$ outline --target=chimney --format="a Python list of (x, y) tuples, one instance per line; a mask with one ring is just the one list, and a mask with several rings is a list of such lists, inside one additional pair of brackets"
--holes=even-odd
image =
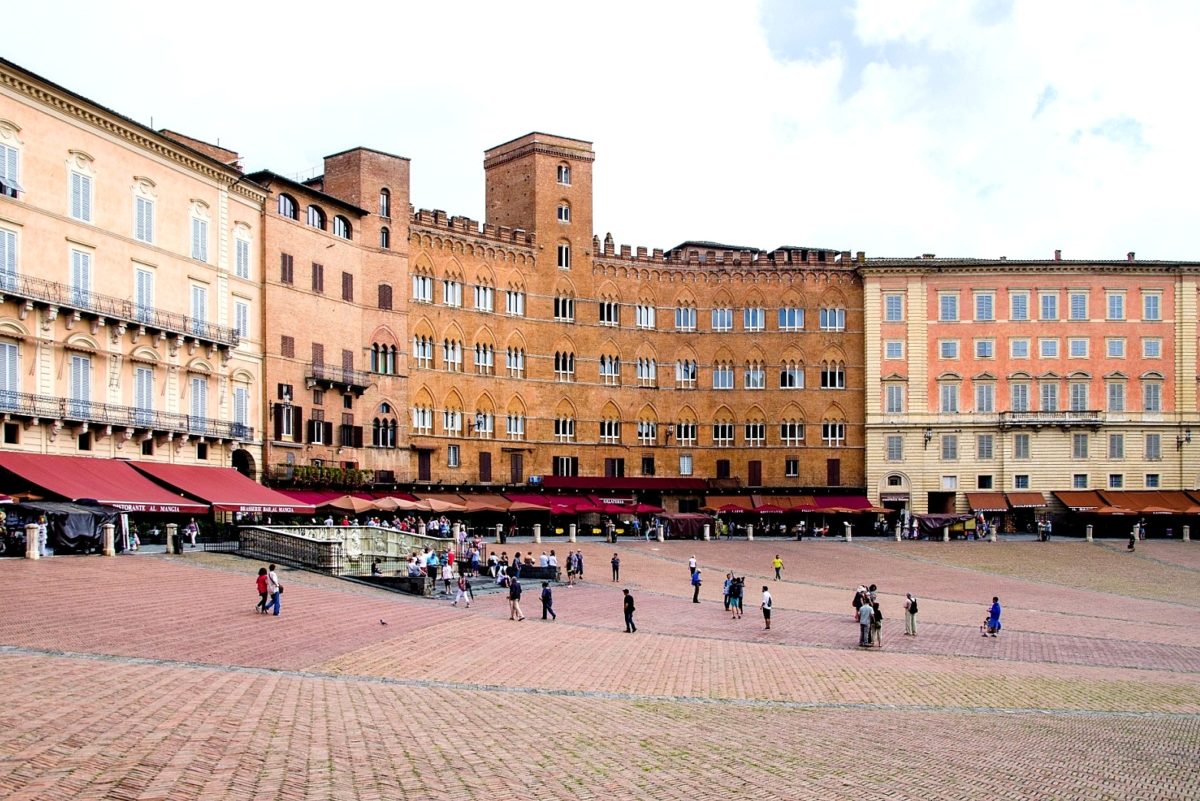
[(1062, 261), (1062, 251), (1059, 249), (1055, 249), (1054, 254), (1054, 261)]
[(1127, 261), (1131, 262), (1135, 261), (1135, 255), (1136, 255), (1134, 251), (1129, 251), (1126, 256)]

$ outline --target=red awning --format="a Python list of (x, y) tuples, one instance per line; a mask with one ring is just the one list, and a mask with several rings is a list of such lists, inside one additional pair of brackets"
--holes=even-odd
[(0, 466), (32, 484), (72, 501), (88, 500), (130, 512), (185, 513), (206, 513), (209, 506), (183, 497), (153, 482), (131, 467), (129, 462), (121, 460), (11, 452), (0, 452)]
[(702, 509), (719, 512), (751, 512), (753, 508), (753, 500), (746, 496), (730, 496), (708, 495)]
[(1043, 507), (1047, 504), (1044, 495), (1039, 492), (1025, 491), (1027, 492), (1012, 492), (1006, 493), (1006, 498), (1010, 506), (1015, 509), (1020, 508), (1036, 508)]
[(831, 496), (814, 496), (814, 503), (817, 511), (837, 509), (855, 512), (859, 511), (868, 512), (873, 508), (867, 496), (847, 495), (833, 495)]
[(301, 503), (286, 495), (261, 485), (234, 469), (159, 463), (131, 463), (134, 468), (150, 477), (179, 491), (208, 502), (215, 511), (226, 511), (277, 514), (314, 514), (314, 508), (311, 504)]
[(1108, 505), (1096, 490), (1076, 490), (1072, 491), (1053, 491), (1053, 495), (1069, 509), (1073, 511), (1094, 511)]
[(966, 497), (970, 509), (974, 512), (1007, 512), (1009, 507), (1002, 492), (967, 492)]

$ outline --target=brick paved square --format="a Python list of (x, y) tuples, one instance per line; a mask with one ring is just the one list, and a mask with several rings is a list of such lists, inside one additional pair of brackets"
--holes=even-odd
[[(542, 622), (534, 585), (527, 587), (524, 622), (511, 622), (503, 594), (482, 593), (469, 610), (445, 601), (410, 598), (302, 571), (285, 571), (283, 615), (256, 615), (252, 561), (213, 555), (90, 557), (0, 561), (0, 797), (15, 799), (494, 799), (922, 798), (1192, 799), (1200, 796), (1200, 656), (1196, 545), (1155, 542), (1131, 556), (1102, 544), (821, 542), (620, 543), (622, 581), (614, 584), (607, 564), (615, 546), (586, 543), (587, 577), (582, 586), (554, 588), (558, 621)], [(855, 585), (877, 582), (886, 619), (882, 649), (859, 649), (849, 601)], [(721, 579), (729, 569), (747, 577), (746, 616), (732, 620), (721, 603)], [(1002, 597), (1005, 627), (997, 639), (979, 637), (978, 623), (993, 594)], [(918, 637), (904, 637), (901, 603), (905, 591), (920, 597)], [(693, 605), (685, 560), (695, 552), (703, 570), (702, 603)], [(636, 595), (638, 634), (623, 632), (620, 588)], [(757, 601), (765, 583), (776, 598), (773, 628), (765, 632)], [(783, 581), (773, 581), (770, 560), (778, 552), (785, 562)]]

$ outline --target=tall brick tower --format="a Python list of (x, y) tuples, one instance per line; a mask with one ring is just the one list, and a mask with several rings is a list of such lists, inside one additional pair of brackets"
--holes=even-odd
[(539, 268), (574, 269), (583, 274), (589, 272), (593, 232), (592, 219), (592, 165), (594, 154), (591, 142), (534, 132), (485, 151), (486, 197), (486, 223), (524, 229), (536, 235)]

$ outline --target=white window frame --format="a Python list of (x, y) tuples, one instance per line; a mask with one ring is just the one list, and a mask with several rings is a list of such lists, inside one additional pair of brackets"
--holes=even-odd
[(730, 307), (714, 307), (711, 311), (711, 330), (715, 332), (727, 332), (733, 330), (733, 309)]

